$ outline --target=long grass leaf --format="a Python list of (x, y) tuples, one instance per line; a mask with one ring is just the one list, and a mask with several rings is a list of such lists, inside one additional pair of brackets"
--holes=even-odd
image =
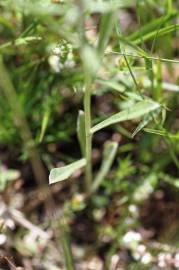
[(109, 142), (104, 145), (103, 160), (100, 168), (98, 173), (95, 178), (94, 181), (92, 188), (92, 192), (94, 192), (98, 189), (104, 178), (105, 178), (109, 171), (111, 167), (117, 152), (118, 144), (117, 142)]
[(161, 104), (147, 100), (145, 100), (137, 103), (132, 107), (131, 107), (128, 109), (120, 112), (113, 115), (107, 119), (96, 125), (91, 129), (91, 133), (94, 133), (104, 128), (113, 124), (118, 123), (124, 121), (130, 120), (141, 117), (142, 116), (146, 114), (159, 108)]

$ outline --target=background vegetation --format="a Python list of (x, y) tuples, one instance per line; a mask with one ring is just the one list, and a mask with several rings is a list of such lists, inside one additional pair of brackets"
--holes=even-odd
[[(0, 0), (0, 191), (0, 269), (61, 269), (94, 270), (145, 269), (178, 269), (179, 265), (179, 190), (179, 134), (178, 130), (179, 126), (179, 50), (178, 46), (179, 4), (177, 0), (145, 0), (141, 1), (129, 0), (94, 1), (78, 0)], [(83, 155), (87, 159), (86, 178), (84, 174), (85, 158), (74, 168), (64, 166), (80, 160)], [(91, 108), (91, 125), (83, 112)], [(88, 131), (93, 133), (92, 150), (90, 157), (90, 143)], [(92, 160), (93, 176), (89, 176), (89, 160)], [(55, 167), (62, 167), (66, 174), (61, 175), (62, 170), (52, 170)], [(52, 169), (50, 182), (59, 182), (49, 186), (49, 174)], [(88, 108), (90, 96), (86, 96), (87, 91), (91, 97), (91, 106)]]

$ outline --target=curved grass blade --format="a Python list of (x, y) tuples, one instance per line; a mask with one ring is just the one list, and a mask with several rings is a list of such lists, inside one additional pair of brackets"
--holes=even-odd
[(49, 184), (51, 184), (68, 179), (74, 172), (83, 167), (86, 165), (86, 159), (84, 158), (70, 164), (59, 168), (55, 168), (51, 170), (49, 178)]
[(115, 23), (116, 13), (117, 12), (111, 12), (104, 14), (102, 17), (100, 25), (99, 39), (98, 40), (97, 50), (99, 54), (99, 56), (103, 57), (102, 56), (105, 50), (107, 45), (112, 31)]
[(135, 130), (132, 135), (132, 138), (139, 132), (150, 122), (160, 113), (160, 109), (155, 112), (153, 113), (150, 113), (144, 116), (144, 118), (139, 124)]
[(117, 152), (118, 144), (117, 142), (109, 142), (104, 145), (103, 159), (100, 170), (99, 171), (94, 180), (94, 182), (92, 186), (92, 192), (96, 192), (100, 185), (103, 180), (108, 173), (111, 167)]
[(104, 128), (113, 124), (118, 123), (124, 121), (130, 120), (141, 117), (142, 116), (159, 108), (160, 106), (160, 104), (159, 103), (148, 100), (144, 100), (137, 103), (132, 107), (126, 110), (120, 112), (113, 115), (107, 119), (96, 125), (91, 129), (91, 133), (94, 133)]
[(42, 122), (40, 134), (38, 142), (41, 143), (44, 137), (48, 124), (50, 115), (50, 111), (49, 110), (45, 112), (43, 117)]
[(30, 36), (26, 37), (20, 37), (15, 40), (16, 41), (11, 41), (3, 44), (1, 45), (0, 46), (0, 50), (2, 50), (6, 48), (14, 45), (17, 46), (26, 45), (32, 42), (36, 41), (40, 41), (42, 38), (40, 37)]
[(143, 26), (138, 30), (127, 37), (131, 40), (132, 41), (133, 41), (137, 40), (141, 38), (141, 35), (144, 36), (154, 31), (160, 26), (165, 25), (163, 24), (169, 21), (176, 16), (176, 12), (171, 13), (173, 14), (169, 14), (163, 17), (163, 16), (159, 18), (152, 21), (153, 22), (148, 23)]
[[(148, 33), (142, 37), (143, 42), (144, 41), (147, 41), (156, 36), (157, 35), (158, 37), (163, 36), (176, 31), (179, 29), (179, 24), (175, 24), (177, 25), (172, 25), (164, 27), (159, 30), (151, 31), (153, 32)], [(141, 43), (141, 38), (139, 38), (132, 41), (135, 45), (137, 45)]]

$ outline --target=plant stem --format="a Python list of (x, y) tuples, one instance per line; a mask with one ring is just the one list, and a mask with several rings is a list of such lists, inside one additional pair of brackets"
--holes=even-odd
[(61, 232), (61, 245), (62, 243), (63, 252), (65, 260), (66, 269), (69, 270), (75, 270), (75, 268), (73, 256), (71, 248), (70, 235), (69, 236), (68, 226), (65, 217), (66, 216), (62, 216), (59, 223)]
[(87, 194), (91, 193), (90, 192), (92, 180), (92, 161), (91, 163), (92, 155), (92, 135), (90, 131), (91, 127), (91, 79), (89, 75), (86, 75), (85, 89), (84, 100), (84, 104), (85, 122), (85, 155), (86, 159), (85, 176), (85, 186)]
[(47, 178), (44, 169), (43, 165), (38, 152), (30, 129), (29, 128), (27, 121), (24, 115), (25, 115), (23, 108), (20, 103), (15, 89), (13, 85), (7, 70), (3, 62), (3, 60), (1, 56), (0, 58), (0, 89), (4, 94), (6, 98), (13, 113), (14, 121), (15, 125), (18, 129), (23, 142), (26, 149), (27, 149), (29, 157), (35, 177), (39, 185), (39, 186), (43, 186), (46, 182)]

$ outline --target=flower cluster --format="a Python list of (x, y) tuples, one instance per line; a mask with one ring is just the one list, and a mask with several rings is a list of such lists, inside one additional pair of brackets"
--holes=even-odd
[(52, 48), (51, 53), (48, 60), (50, 66), (54, 72), (59, 73), (62, 69), (67, 68), (73, 68), (75, 65), (73, 50), (73, 49), (72, 45), (65, 40), (62, 40), (61, 42)]

